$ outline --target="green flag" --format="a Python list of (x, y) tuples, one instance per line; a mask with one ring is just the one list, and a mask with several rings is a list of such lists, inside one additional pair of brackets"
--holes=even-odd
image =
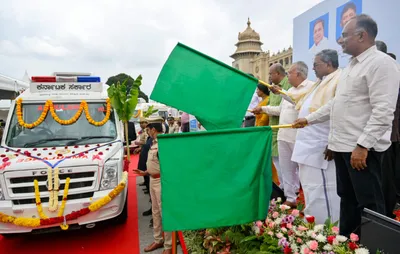
[(164, 135), (159, 136), (159, 156), (161, 168), (162, 226), (165, 231), (190, 230), (236, 225), (265, 219), (268, 211), (269, 201), (272, 190), (271, 150), (272, 134), (271, 127), (259, 127)]
[(238, 70), (180, 43), (179, 42), (170, 55), (163, 67), (150, 97), (151, 99), (178, 109), (193, 115), (198, 119), (207, 130), (211, 130), (231, 128), (239, 128), (241, 124), (256, 87), (258, 80)]

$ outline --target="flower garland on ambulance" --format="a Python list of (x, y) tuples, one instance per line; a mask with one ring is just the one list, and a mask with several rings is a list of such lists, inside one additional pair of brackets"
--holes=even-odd
[(62, 125), (70, 125), (74, 123), (78, 120), (84, 110), (87, 119), (90, 124), (97, 126), (101, 126), (105, 124), (109, 119), (111, 112), (111, 105), (110, 100), (111, 99), (107, 98), (106, 103), (106, 114), (103, 120), (98, 122), (93, 119), (90, 114), (88, 105), (86, 101), (82, 101), (80, 105), (79, 109), (74, 116), (67, 120), (63, 120), (58, 117), (55, 110), (52, 100), (47, 100), (44, 106), (43, 111), (39, 117), (35, 122), (28, 124), (23, 120), (22, 105), (22, 98), (19, 98), (16, 103), (17, 107), (16, 112), (19, 124), (24, 127), (30, 129), (36, 127), (42, 123), (45, 119), (49, 111), (56, 122)]
[[(80, 209), (82, 210), (72, 212), (68, 215), (49, 218), (45, 219), (31, 218), (19, 218), (12, 216), (10, 216), (0, 212), (0, 222), (5, 223), (9, 223), (13, 224), (17, 226), (28, 227), (33, 228), (47, 225), (60, 224), (60, 225), (66, 222), (66, 221), (75, 220), (80, 217), (90, 213), (98, 210), (106, 205), (110, 202), (123, 191), (126, 186), (128, 177), (128, 173), (123, 171), (122, 179), (120, 183), (113, 190), (108, 193), (108, 195), (92, 203), (89, 207)], [(60, 215), (63, 209), (61, 209), (58, 215)]]

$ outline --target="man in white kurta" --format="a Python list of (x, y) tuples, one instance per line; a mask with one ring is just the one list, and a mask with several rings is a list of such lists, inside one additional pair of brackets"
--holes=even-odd
[[(286, 198), (285, 205), (296, 207), (297, 192), (299, 191), (300, 183), (298, 172), (298, 164), (292, 161), (291, 159), (294, 147), (297, 131), (297, 129), (283, 128), (278, 131), (277, 139), (278, 143), (279, 160), (282, 171), (283, 187)], [(288, 72), (288, 81), (292, 86), (286, 93), (295, 101), (303, 96), (310, 90), (314, 83), (313, 81), (307, 80), (308, 70), (308, 66), (303, 62), (295, 62)], [(286, 100), (282, 100), (280, 106), (265, 106), (254, 109), (257, 114), (263, 112), (270, 115), (279, 116), (279, 125), (290, 124), (294, 122), (298, 117), (298, 112), (295, 108), (294, 104)], [(275, 90), (280, 90), (280, 86), (273, 86), (271, 91), (277, 94), (280, 94)]]
[[(333, 160), (328, 161), (324, 155), (328, 143), (329, 127), (329, 122), (317, 124), (298, 130), (292, 158), (293, 161), (299, 164), (299, 169), (300, 181), (304, 192), (305, 200), (305, 214), (314, 216), (316, 219), (316, 223), (324, 223), (327, 218), (331, 218), (332, 221), (338, 221), (340, 210), (340, 200), (337, 194), (336, 183), (336, 171), (335, 164)], [(314, 68), (316, 75), (319, 79), (308, 93), (296, 104), (296, 108), (299, 109), (299, 118), (305, 117), (327, 103), (334, 97), (337, 85), (341, 71), (338, 67), (338, 56), (336, 50), (323, 50), (315, 56), (314, 63)]]

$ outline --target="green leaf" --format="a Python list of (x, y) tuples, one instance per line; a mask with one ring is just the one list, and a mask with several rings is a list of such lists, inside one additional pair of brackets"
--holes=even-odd
[(326, 218), (325, 224), (324, 222), (325, 225), (325, 228), (329, 229), (331, 225), (331, 220), (329, 216), (327, 220)]
[(249, 236), (248, 236), (242, 239), (241, 242), (242, 243), (250, 241), (257, 239), (257, 236), (253, 235)]

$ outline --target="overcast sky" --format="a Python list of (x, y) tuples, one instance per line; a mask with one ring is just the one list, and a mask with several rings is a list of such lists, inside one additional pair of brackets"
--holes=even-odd
[(229, 56), (234, 52), (238, 34), (246, 28), (247, 17), (251, 17), (252, 27), (260, 34), (264, 50), (270, 50), (274, 52), (292, 45), (292, 23), (294, 18), (322, 0), (282, 0), (278, 1), (266, 0), (115, 0), (67, 0), (0, 0), (0, 73), (18, 79), (23, 77), (25, 70), (31, 75), (49, 75), (55, 71), (88, 71), (100, 76), (104, 82), (111, 76), (123, 72), (135, 77), (139, 74), (143, 75), (142, 90), (150, 94), (163, 64), (176, 43), (180, 42), (231, 65), (232, 60)]

